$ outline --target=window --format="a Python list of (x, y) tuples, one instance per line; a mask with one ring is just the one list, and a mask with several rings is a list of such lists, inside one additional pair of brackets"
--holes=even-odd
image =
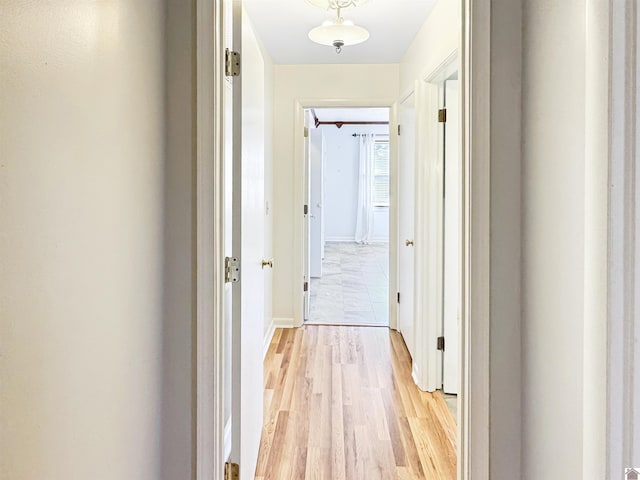
[(374, 174), (373, 197), (373, 202), (374, 206), (389, 206), (389, 144), (388, 140), (376, 140), (374, 146)]

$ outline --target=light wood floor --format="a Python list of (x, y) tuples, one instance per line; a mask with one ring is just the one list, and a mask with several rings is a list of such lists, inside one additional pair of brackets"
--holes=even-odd
[(299, 329), (277, 330), (270, 347), (265, 364), (265, 419), (255, 479), (289, 480), (318, 479), (334, 480), (429, 479), (455, 480), (456, 476), (456, 425), (441, 395), (419, 392), (410, 375), (410, 357), (399, 333), (380, 327), (305, 326)]

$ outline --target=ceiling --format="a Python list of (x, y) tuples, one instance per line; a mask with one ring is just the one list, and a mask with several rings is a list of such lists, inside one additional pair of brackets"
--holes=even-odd
[(338, 55), (332, 47), (315, 44), (308, 37), (308, 32), (325, 20), (335, 18), (335, 11), (325, 11), (310, 4), (305, 0), (243, 0), (244, 5), (259, 38), (276, 64), (359, 64), (399, 63), (408, 48), (434, 6), (437, 0), (371, 0), (359, 7), (351, 7), (343, 10), (342, 16), (369, 30), (371, 36), (367, 41), (359, 45), (344, 47)]

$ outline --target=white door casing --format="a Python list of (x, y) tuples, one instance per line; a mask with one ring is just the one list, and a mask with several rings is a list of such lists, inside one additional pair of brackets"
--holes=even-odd
[(304, 127), (301, 133), (304, 141), (303, 179), (303, 203), (295, 211), (302, 215), (304, 232), (302, 241), (303, 245), (303, 280), (302, 285), (296, 287), (301, 289), (303, 297), (303, 320), (308, 320), (310, 315), (310, 291), (311, 257), (310, 252), (311, 246), (310, 199), (311, 159), (311, 147), (310, 143), (311, 139), (310, 133), (312, 121), (312, 115), (309, 109), (304, 111)]
[[(223, 97), (222, 101), (223, 109), (222, 125), (223, 135), (223, 186), (223, 213), (224, 221), (223, 258), (233, 258), (237, 249), (234, 244), (235, 229), (239, 228), (239, 223), (234, 222), (234, 147), (236, 128), (234, 124), (235, 120), (236, 100), (234, 96), (234, 80), (223, 73)], [(239, 404), (237, 396), (240, 387), (235, 384), (239, 379), (233, 370), (235, 350), (234, 339), (237, 335), (234, 318), (235, 302), (239, 301), (239, 296), (235, 294), (233, 284), (223, 280), (224, 330), (224, 361), (225, 393), (224, 397), (225, 407), (225, 429), (224, 433), (225, 451), (225, 461), (231, 461), (234, 448), (234, 441), (239, 442), (239, 434), (233, 435), (234, 417), (233, 405)], [(222, 4), (223, 26), (223, 49), (234, 50), (234, 33), (238, 32), (239, 28), (234, 10), (234, 0), (224, 0)], [(239, 425), (239, 420), (235, 423)]]
[(423, 80), (417, 83), (416, 114), (417, 129), (421, 134), (416, 146), (416, 208), (415, 225), (416, 247), (416, 264), (421, 266), (415, 273), (415, 315), (417, 319), (414, 332), (417, 348), (412, 374), (415, 382), (421, 390), (433, 392), (443, 386), (442, 371), (443, 354), (438, 349), (438, 337), (442, 335), (443, 329), (443, 207), (444, 178), (443, 173), (444, 146), (443, 123), (438, 122), (438, 110), (444, 103), (444, 80), (457, 70), (457, 53), (454, 51)]
[[(395, 132), (397, 125), (397, 105), (394, 98), (369, 98), (356, 100), (348, 99), (302, 98), (295, 101), (294, 110), (295, 114), (294, 121), (295, 131), (301, 133), (294, 135), (294, 149), (296, 157), (301, 160), (294, 163), (294, 201), (295, 207), (291, 219), (294, 232), (293, 269), (294, 283), (304, 282), (306, 264), (309, 260), (305, 253), (305, 237), (308, 233), (306, 220), (302, 214), (302, 206), (307, 198), (305, 189), (308, 167), (308, 156), (305, 151), (307, 147), (303, 133), (306, 119), (306, 109), (317, 107), (323, 107), (327, 108), (338, 107), (346, 108), (351, 107), (385, 107), (390, 108), (390, 132)], [(397, 329), (398, 310), (396, 301), (397, 281), (397, 269), (393, 267), (397, 262), (398, 249), (397, 240), (397, 195), (398, 189), (397, 180), (397, 159), (398, 137), (394, 133), (390, 137), (390, 181), (391, 203), (389, 222), (391, 235), (389, 241), (389, 328)], [(294, 317), (291, 326), (296, 327), (302, 325), (305, 309), (305, 296), (303, 290), (298, 288), (294, 297)]]
[(225, 217), (224, 138), (225, 113), (224, 102), (224, 15), (222, 2), (208, 0), (197, 2), (196, 15), (196, 34), (197, 118), (195, 191), (196, 201), (196, 337), (195, 341), (196, 357), (194, 376), (196, 380), (196, 418), (195, 422), (196, 440), (196, 480), (220, 479), (226, 462), (224, 434), (229, 404), (225, 394), (229, 389), (227, 383), (225, 352), (226, 348), (225, 335), (226, 326), (224, 268), (226, 215)]
[(444, 231), (443, 254), (444, 258), (443, 273), (443, 334), (445, 341), (445, 346), (443, 354), (443, 389), (445, 393), (457, 394), (459, 390), (459, 325), (460, 319), (462, 248), (460, 236), (461, 232), (461, 207), (460, 196), (461, 180), (459, 121), (459, 80), (445, 80), (445, 94), (446, 122), (444, 126), (445, 142), (444, 157)]
[(400, 295), (400, 301), (398, 307), (398, 326), (411, 356), (415, 361), (415, 351), (416, 345), (414, 333), (415, 329), (414, 302), (414, 245), (415, 183), (416, 176), (415, 171), (415, 93), (411, 92), (399, 105), (399, 122), (400, 128), (398, 164), (398, 260), (397, 264), (398, 274), (398, 291)]
[(323, 159), (324, 141), (322, 129), (310, 129), (310, 201), (309, 205), (310, 213), (310, 277), (314, 278), (318, 278), (322, 276), (323, 243), (323, 194)]
[[(462, 65), (461, 69), (463, 162), (464, 246), (464, 285), (461, 401), (458, 428), (458, 479), (485, 480), (489, 478), (489, 346), (490, 236), (490, 191), (489, 187), (491, 80), (489, 73), (492, 17), (490, 0), (464, 0), (461, 25)], [(196, 186), (197, 190), (197, 349), (196, 359), (197, 393), (196, 476), (198, 480), (222, 479), (223, 383), (224, 285), (221, 280), (224, 276), (224, 216), (223, 107), (223, 55), (221, 2), (204, 0), (197, 3), (197, 76), (198, 117)], [(351, 102), (314, 99), (296, 101), (296, 127), (301, 126), (304, 106), (393, 106), (391, 128), (395, 130), (397, 109), (393, 99)], [(392, 197), (397, 194), (396, 137), (392, 134)], [(300, 244), (294, 242), (294, 276), (302, 278), (302, 258)], [(295, 201), (301, 200), (301, 165), (295, 164)], [(302, 296), (295, 296), (296, 315), (294, 324), (301, 325)], [(390, 237), (390, 259), (397, 258), (397, 234)], [(296, 238), (303, 236), (301, 217), (293, 216)], [(391, 211), (391, 232), (397, 233), (397, 212)], [(397, 321), (397, 310), (392, 303), (390, 317), (393, 329)], [(390, 271), (392, 293), (397, 289), (396, 271)], [(301, 140), (297, 137), (295, 150), (298, 156), (303, 149)], [(521, 469), (510, 460), (514, 475)]]

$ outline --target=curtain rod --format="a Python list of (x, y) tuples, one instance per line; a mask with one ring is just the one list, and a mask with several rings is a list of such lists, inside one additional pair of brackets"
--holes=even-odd
[(338, 129), (342, 128), (342, 126), (347, 125), (387, 125), (390, 123), (387, 121), (320, 121), (316, 119), (315, 122), (315, 126), (317, 127), (321, 125), (335, 125)]
[[(353, 133), (352, 136), (355, 137), (365, 135), (367, 134), (357, 133)], [(389, 136), (389, 134), (372, 134), (375, 136)]]

